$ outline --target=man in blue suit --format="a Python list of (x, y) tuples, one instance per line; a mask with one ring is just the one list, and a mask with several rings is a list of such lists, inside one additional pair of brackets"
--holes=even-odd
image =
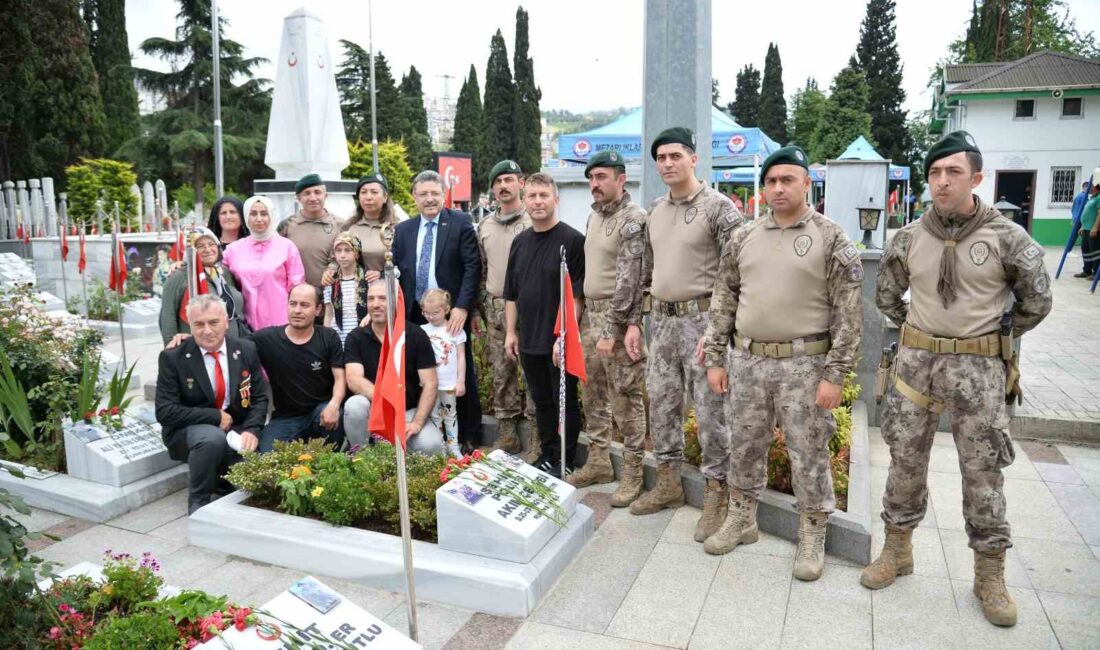
[[(443, 178), (435, 171), (427, 170), (419, 173), (413, 180), (412, 191), (419, 213), (418, 217), (399, 223), (396, 227), (392, 250), (394, 262), (400, 272), (400, 280), (410, 322), (421, 324), (426, 323), (418, 303), (426, 290), (439, 288), (450, 292), (453, 306), (447, 327), (453, 335), (464, 329), (470, 341), (471, 312), (476, 309), (481, 271), (479, 247), (469, 214), (444, 207), (445, 193)], [(466, 394), (457, 400), (460, 442), (466, 452), (481, 443), (481, 413), (471, 345), (466, 345)]]

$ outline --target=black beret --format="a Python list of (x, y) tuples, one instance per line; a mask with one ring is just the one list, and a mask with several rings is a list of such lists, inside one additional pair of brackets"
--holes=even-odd
[(383, 175), (379, 173), (371, 173), (359, 179), (356, 186), (355, 192), (355, 196), (358, 196), (359, 192), (363, 186), (372, 183), (380, 184), (388, 194), (390, 190), (387, 181)]
[(760, 174), (761, 180), (765, 178), (769, 168), (774, 165), (795, 165), (808, 170), (808, 162), (806, 154), (800, 147), (793, 145), (789, 145), (779, 149), (768, 156), (761, 165)]
[(318, 174), (312, 173), (306, 175), (299, 179), (295, 185), (295, 193), (297, 194), (308, 188), (324, 184), (321, 178)]
[(503, 174), (516, 174), (518, 175), (523, 173), (519, 165), (515, 161), (506, 159), (501, 161), (494, 165), (489, 174), (489, 185), (491, 186), (497, 177)]
[(924, 174), (926, 178), (931, 165), (938, 159), (961, 152), (981, 153), (972, 135), (965, 131), (960, 130), (950, 133), (933, 145), (928, 151), (924, 160)]
[(590, 170), (596, 167), (625, 167), (625, 159), (618, 151), (604, 150), (594, 155), (588, 162), (583, 173), (587, 179), (590, 174)]
[(696, 148), (696, 139), (693, 131), (685, 127), (671, 127), (660, 132), (651, 145), (651, 156), (656, 160), (658, 147), (665, 144), (674, 143), (680, 143), (694, 152)]

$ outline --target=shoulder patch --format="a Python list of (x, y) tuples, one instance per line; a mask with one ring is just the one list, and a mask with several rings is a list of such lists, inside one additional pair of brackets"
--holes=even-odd
[(629, 239), (636, 237), (642, 234), (643, 230), (642, 224), (636, 221), (625, 223), (622, 229), (622, 236)]
[(855, 260), (858, 260), (860, 255), (858, 250), (854, 244), (849, 243), (846, 247), (834, 254), (834, 256), (842, 265), (847, 266)]
[(1033, 242), (1017, 254), (1017, 263), (1022, 267), (1026, 269), (1031, 269), (1040, 263), (1044, 253), (1043, 249)]
[(849, 280), (853, 282), (858, 282), (863, 279), (864, 275), (862, 264), (854, 264), (849, 267), (847, 272)]

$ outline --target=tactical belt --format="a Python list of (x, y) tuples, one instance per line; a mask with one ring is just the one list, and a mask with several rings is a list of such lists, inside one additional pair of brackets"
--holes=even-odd
[(601, 313), (609, 310), (611, 306), (611, 298), (603, 299), (590, 299), (586, 298), (584, 303), (586, 311), (594, 313)]
[(704, 297), (677, 302), (666, 302), (655, 299), (651, 300), (652, 311), (658, 313), (668, 316), (684, 316), (705, 313), (708, 311), (711, 303), (709, 295)]
[(484, 302), (490, 305), (495, 308), (504, 309), (506, 302), (505, 298), (499, 298), (486, 293), (484, 298)]
[(814, 356), (828, 353), (831, 348), (831, 341), (828, 333), (821, 333), (782, 343), (770, 343), (756, 342), (736, 334), (734, 336), (734, 348), (746, 350), (753, 355), (780, 359), (798, 356)]
[(944, 338), (936, 337), (906, 324), (902, 326), (901, 339), (902, 345), (906, 347), (930, 351), (937, 354), (972, 354), (982, 356), (1000, 356), (1001, 350), (1001, 343), (999, 333), (994, 332), (971, 338), (964, 339)]

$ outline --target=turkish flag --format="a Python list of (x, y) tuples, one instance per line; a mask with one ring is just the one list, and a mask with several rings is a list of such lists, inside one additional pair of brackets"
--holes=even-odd
[[(580, 334), (576, 314), (571, 279), (566, 271), (564, 300), (565, 312), (564, 316), (565, 336), (565, 370), (585, 383), (587, 379)], [(559, 305), (554, 332), (555, 336), (561, 336), (563, 316)]]
[(63, 262), (68, 260), (67, 259), (69, 248), (67, 241), (67, 237), (66, 228), (63, 226), (59, 228), (60, 240), (61, 258)]
[(898, 190), (896, 187), (890, 194), (888, 200), (888, 213), (892, 214), (895, 212), (898, 205), (899, 199), (898, 194)]
[(168, 254), (169, 259), (176, 261), (183, 261), (186, 250), (186, 245), (182, 228), (177, 227), (177, 234), (176, 243), (171, 248)]
[(87, 266), (87, 262), (85, 246), (85, 237), (84, 226), (82, 222), (78, 235), (79, 247), (78, 272), (83, 274)]
[(24, 227), (22, 223), (19, 223), (17, 226), (16, 235), (18, 240), (23, 240), (24, 243), (29, 243), (29, 241), (26, 237)]
[[(197, 292), (200, 295), (209, 293), (209, 287), (207, 275), (204, 267), (196, 252), (194, 257), (195, 261), (195, 268)], [(190, 297), (190, 289), (188, 288), (185, 292), (180, 304), (179, 316), (182, 322), (189, 323), (186, 314), (186, 310)]]
[(448, 209), (453, 209), (452, 190), (449, 185), (445, 193), (444, 202), (444, 207)]
[(392, 337), (388, 331), (383, 339), (375, 385), (374, 399), (367, 430), (380, 435), (395, 445), (398, 438), (404, 448), (406, 441), (406, 428), (405, 415), (406, 411), (405, 374), (405, 306), (402, 292), (398, 285)]
[(121, 295), (125, 290), (125, 284), (128, 272), (124, 247), (117, 230), (113, 234), (113, 244), (112, 259), (110, 269), (109, 288)]

